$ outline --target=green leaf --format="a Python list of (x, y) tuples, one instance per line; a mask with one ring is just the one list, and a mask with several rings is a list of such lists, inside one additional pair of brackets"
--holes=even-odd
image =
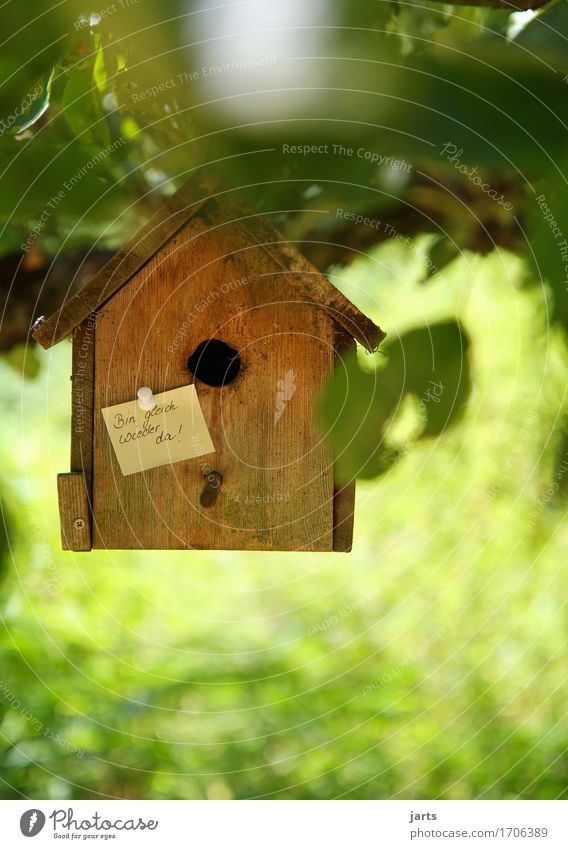
[(399, 43), (402, 54), (406, 55), (416, 51), (426, 49), (439, 30), (447, 25), (450, 14), (446, 5), (430, 4), (424, 0), (417, 9), (410, 4), (397, 7), (396, 14), (392, 17), (387, 29), (395, 35)]
[[(537, 186), (527, 205), (527, 212), (529, 221), (530, 247), (527, 251), (527, 255), (533, 266), (537, 281), (549, 283), (553, 293), (551, 317), (556, 320), (568, 331), (568, 187), (555, 171), (549, 170)], [(566, 173), (565, 163), (561, 161), (557, 165), (562, 174)]]
[(436, 239), (428, 251), (427, 270), (425, 280), (429, 279), (441, 271), (461, 254), (459, 245), (442, 236)]
[(438, 436), (457, 421), (463, 410), (471, 388), (471, 380), (469, 358), (469, 339), (457, 321), (447, 321), (433, 325), (412, 330), (390, 344), (385, 351), (388, 361), (383, 380), (386, 384), (391, 397), (400, 397), (405, 394), (413, 395), (419, 401), (419, 413), (424, 425), (419, 438)]
[(336, 370), (334, 377), (324, 393), (320, 405), (321, 420), (333, 451), (339, 480), (346, 482), (358, 477), (369, 478), (380, 476), (401, 456), (406, 445), (391, 445), (389, 430), (397, 412), (402, 406), (407, 396), (413, 396), (418, 404), (419, 430), (417, 439), (440, 436), (447, 428), (455, 424), (463, 412), (471, 387), (468, 338), (457, 321), (448, 321), (410, 331), (385, 347), (386, 366), (370, 372), (362, 368), (356, 355), (347, 356)]
[(88, 64), (80, 67), (73, 71), (65, 87), (63, 101), (65, 118), (71, 130), (79, 138), (83, 144), (95, 144), (106, 148), (110, 142), (110, 138), (103, 111), (99, 100), (99, 96), (93, 74), (93, 64)]
[(568, 421), (565, 419), (561, 430), (554, 463), (553, 478), (551, 489), (552, 495), (557, 495), (564, 501), (568, 494)]
[(51, 90), (51, 86), (54, 74), (54, 68), (50, 72), (42, 77), (23, 101), (24, 107), (12, 127), (12, 133), (17, 134), (29, 128), (45, 113), (49, 106)]
[(320, 414), (323, 426), (334, 453), (337, 476), (344, 483), (357, 477), (370, 478), (381, 475), (396, 458), (390, 456), (387, 446), (382, 442), (385, 425), (393, 406), (392, 399), (381, 393), (381, 372), (364, 372), (355, 353), (347, 356), (337, 368), (333, 379), (324, 393), (320, 405)]
[(99, 92), (104, 92), (106, 88), (108, 75), (105, 60), (104, 50), (101, 38), (97, 36), (97, 51), (93, 69), (93, 79)]

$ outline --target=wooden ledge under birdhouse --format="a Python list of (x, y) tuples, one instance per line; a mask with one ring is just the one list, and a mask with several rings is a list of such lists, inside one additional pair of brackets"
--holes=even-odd
[(62, 546), (64, 550), (81, 551), (90, 551), (92, 546), (92, 524), (88, 490), (85, 477), (81, 472), (61, 473), (57, 478)]
[(373, 352), (385, 334), (342, 294), (263, 218), (198, 183), (182, 188), (85, 287), (35, 330), (34, 337), (46, 348), (72, 333), (71, 472), (58, 477), (62, 540), (65, 549), (205, 549), (349, 551), (352, 545), (355, 485), (340, 486), (316, 414), (317, 398), (343, 354), (358, 342)]

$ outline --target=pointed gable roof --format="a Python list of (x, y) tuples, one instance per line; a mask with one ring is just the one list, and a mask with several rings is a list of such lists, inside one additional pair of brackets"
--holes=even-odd
[(262, 214), (244, 209), (229, 198), (229, 192), (218, 191), (212, 183), (205, 179), (189, 181), (167, 200), (149, 220), (93, 277), (88, 284), (66, 301), (59, 310), (35, 328), (33, 336), (45, 349), (50, 348), (68, 335), (115, 294), (123, 286), (189, 222), (208, 202), (214, 202), (227, 216), (227, 220), (244, 230), (256, 245), (270, 256), (276, 266), (290, 275), (290, 289), (303, 300), (325, 309), (336, 322), (369, 351), (374, 351), (386, 334), (367, 317), (308, 262), (306, 258), (271, 225)]

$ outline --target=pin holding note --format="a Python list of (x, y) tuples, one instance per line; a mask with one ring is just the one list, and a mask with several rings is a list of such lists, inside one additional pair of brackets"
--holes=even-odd
[(137, 393), (138, 405), (142, 410), (149, 411), (153, 410), (157, 403), (156, 399), (150, 387), (144, 386), (139, 388)]

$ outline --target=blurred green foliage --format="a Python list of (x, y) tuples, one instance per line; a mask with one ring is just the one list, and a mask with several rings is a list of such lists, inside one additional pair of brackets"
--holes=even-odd
[[(357, 353), (345, 358), (327, 388), (321, 402), (323, 421), (329, 425), (328, 436), (334, 450), (338, 478), (347, 483), (357, 477), (370, 478), (380, 475), (401, 458), (402, 447), (395, 448), (388, 444), (388, 431), (394, 417), (404, 405), (407, 395), (416, 399), (421, 426), (415, 438), (439, 436), (459, 417), (467, 400), (470, 388), (469, 341), (456, 321), (446, 321), (410, 330), (395, 340), (387, 341), (381, 352), (387, 358), (383, 368), (372, 372), (361, 367)], [(353, 409), (361, 411), (361, 415), (353, 416)]]
[[(456, 164), (441, 152), (448, 142), (459, 152), (461, 165), (482, 170), (490, 184), (507, 177), (515, 217), (523, 226), (540, 227), (534, 196), (554, 184), (553, 212), (559, 217), (566, 205), (565, 137), (567, 1), (556, 0), (523, 26), (507, 10), (455, 7), (425, 0), (419, 4), (326, 1), (314, 7), (291, 2), (285, 14), (279, 4), (207, 7), (192, 0), (118, 0), (97, 10), (79, 0), (53, 5), (31, 0), (22, 8), (10, 3), (4, 13), (6, 39), (0, 58), (0, 167), (4, 188), (0, 200), (4, 250), (16, 250), (61, 190), (56, 213), (41, 225), (41, 243), (51, 251), (104, 241), (115, 247), (163, 193), (205, 165), (221, 169), (228, 188), (251, 184), (256, 208), (281, 211), (314, 208), (314, 188), (319, 209), (350, 203), (360, 211), (372, 204), (389, 212), (398, 204), (415, 205), (415, 181), (422, 174), (430, 175), (434, 191), (441, 170), (449, 178), (458, 176)], [(356, 155), (284, 156), (282, 144), (339, 143), (379, 154), (405, 158), (413, 168), (411, 179)], [(537, 240), (534, 261), (554, 290), (556, 316), (565, 321), (567, 296), (562, 256)], [(468, 247), (471, 212), (464, 208), (444, 237), (461, 248)], [(125, 139), (68, 191), (65, 187), (69, 177), (118, 139)], [(522, 229), (518, 249), (533, 257), (532, 232)], [(423, 232), (428, 229), (429, 208), (418, 204), (424, 215)]]
[[(3, 45), (0, 54), (0, 221), (2, 254), (18, 252), (29, 238), (49, 256), (78, 247), (120, 246), (163, 197), (203, 167), (218, 169), (225, 189), (245, 188), (255, 209), (268, 212), (289, 237), (308, 248), (341, 247), (335, 236), (340, 212), (362, 213), (389, 227), (387, 242), (375, 248), (345, 244), (353, 264), (332, 269), (333, 282), (390, 333), (380, 353), (348, 359), (322, 401), (323, 418), (343, 476), (369, 478), (358, 487), (355, 546), (352, 556), (126, 552), (63, 554), (59, 545), (54, 474), (68, 468), (70, 347), (64, 343), (48, 354), (17, 346), (0, 362), (0, 376), (7, 401), (1, 423), (1, 495), (0, 773), (3, 797), (277, 798), (555, 798), (566, 793), (565, 662), (566, 428), (566, 331), (568, 324), (566, 136), (567, 0), (556, 0), (535, 17), (434, 3), (365, 2), (289, 3), (282, 21), (265, 16), (279, 4), (204, 7), (191, 0), (119, 0), (95, 10), (80, 0), (57, 4), (28, 0), (2, 6)], [(286, 154), (284, 145), (320, 146), (306, 155)]]
[[(4, 798), (335, 798), (555, 798), (565, 795), (568, 780), (565, 678), (567, 508), (550, 490), (550, 477), (559, 449), (557, 419), (565, 408), (566, 342), (563, 333), (547, 325), (548, 290), (524, 284), (528, 269), (510, 253), (498, 251), (487, 257), (462, 257), (424, 286), (424, 263), (402, 242), (388, 242), (335, 275), (335, 283), (392, 331), (388, 356), (363, 356), (361, 367), (385, 376), (409, 352), (425, 325), (459, 336), (474, 386), (452, 430), (420, 441), (380, 480), (359, 483), (353, 555), (178, 552), (95, 552), (83, 555), (60, 552), (54, 475), (68, 467), (70, 345), (40, 353), (43, 366), (37, 378), (21, 381), (12, 366), (0, 365), (6, 402), (1, 427), (2, 476), (10, 482), (10, 506), (16, 522), (12, 562), (1, 586), (3, 621), (0, 644), (0, 773)], [(409, 393), (392, 422), (392, 444), (400, 445), (422, 433), (421, 413)], [(422, 363), (426, 380), (433, 360), (429, 354)], [(423, 384), (408, 386), (419, 397)]]
[[(204, 168), (219, 171), (221, 191), (244, 189), (256, 211), (265, 211), (294, 240), (335, 244), (338, 212), (346, 210), (396, 222), (388, 238), (400, 238), (412, 218), (412, 232), (434, 234), (425, 283), (467, 250), (486, 255), (499, 245), (529, 259), (535, 284), (548, 286), (550, 319), (568, 329), (568, 198), (565, 171), (568, 1), (557, 0), (535, 14), (513, 14), (507, 9), (452, 7), (441, 3), (353, 2), (225, 4), (211, 7), (189, 0), (120, 0), (97, 9), (79, 0), (53, 5), (31, 0), (22, 8), (10, 4), (5, 13), (6, 40), (0, 58), (0, 148), (2, 252), (25, 252), (36, 242), (49, 255), (80, 247), (120, 246), (173, 188)], [(389, 365), (380, 378), (383, 396), (371, 409), (374, 419), (364, 416), (372, 380), (352, 366), (350, 403), (336, 423), (337, 399), (323, 406), (325, 421), (347, 477), (357, 470), (367, 477), (387, 469), (398, 454), (381, 439), (396, 398), (424, 393), (420, 363), (442, 327), (414, 337), (415, 349), (402, 366), (391, 346)], [(431, 409), (424, 437), (435, 431), (434, 412), (451, 422), (468, 395), (466, 371)], [(464, 336), (441, 340), (450, 363), (462, 364)]]

